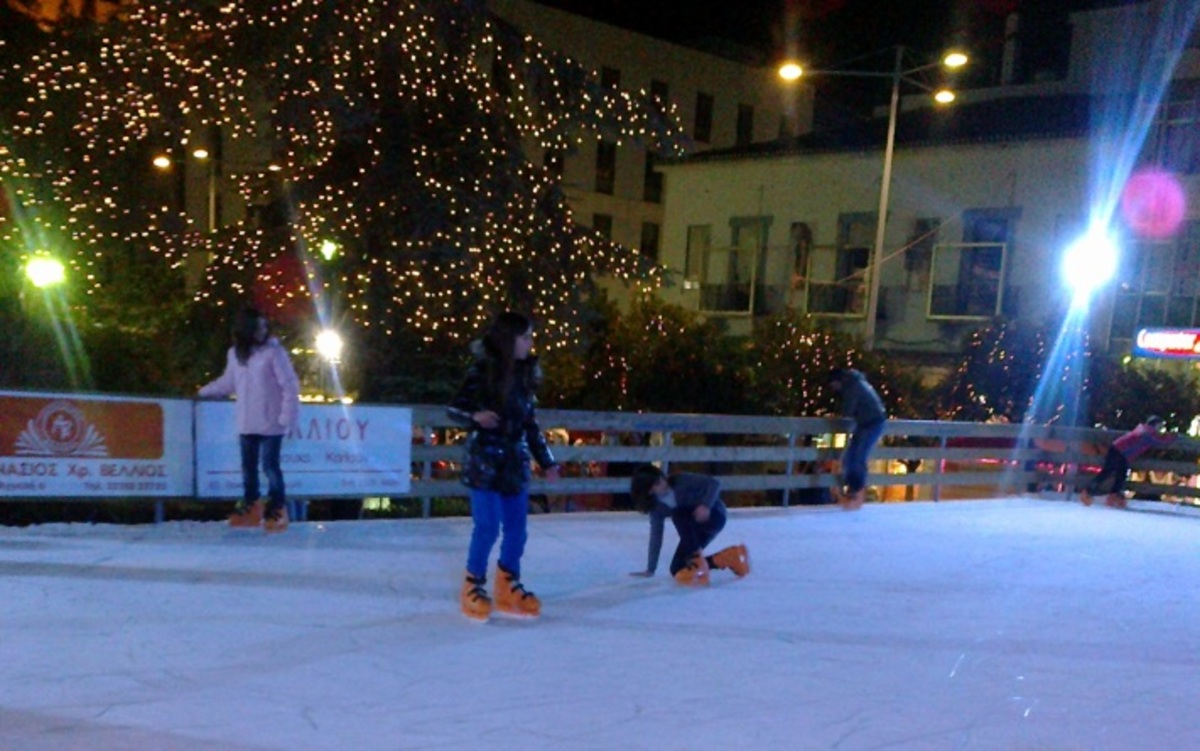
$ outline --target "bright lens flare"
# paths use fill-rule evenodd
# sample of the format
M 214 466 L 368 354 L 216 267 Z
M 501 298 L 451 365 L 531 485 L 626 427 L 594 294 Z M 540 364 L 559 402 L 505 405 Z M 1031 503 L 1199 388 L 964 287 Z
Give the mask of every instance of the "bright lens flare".
M 330 362 L 335 362 L 339 361 L 344 345 L 342 338 L 337 332 L 331 329 L 324 329 L 317 335 L 315 343 L 317 352 L 321 357 Z
M 1064 256 L 1062 264 L 1063 273 L 1067 283 L 1074 291 L 1076 296 L 1085 298 L 1112 278 L 1116 270 L 1118 253 L 1115 243 L 1105 232 L 1093 230 L 1069 247 Z
M 47 257 L 39 256 L 31 259 L 26 263 L 25 272 L 27 277 L 35 287 L 42 289 L 62 283 L 65 279 L 65 267 L 60 261 Z
M 155 156 L 152 161 L 153 166 L 161 170 L 169 169 L 172 165 L 172 160 L 168 156 L 159 154 Z
M 948 89 L 941 89 L 935 93 L 934 97 L 935 101 L 941 104 L 948 104 L 953 102 L 957 98 L 954 92 Z

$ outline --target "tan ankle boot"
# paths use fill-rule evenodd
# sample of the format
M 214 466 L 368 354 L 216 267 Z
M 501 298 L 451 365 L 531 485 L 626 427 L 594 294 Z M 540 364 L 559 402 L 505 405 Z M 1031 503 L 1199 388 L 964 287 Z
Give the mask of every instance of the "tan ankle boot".
M 540 613 L 540 600 L 532 593 L 527 591 L 517 578 L 497 564 L 495 594 L 496 606 L 499 611 L 506 614 L 524 617 L 538 617 Z
M 743 545 L 736 545 L 724 549 L 713 555 L 713 560 L 718 568 L 729 569 L 739 578 L 747 575 L 750 571 L 750 565 L 747 548 Z
M 486 577 L 476 577 L 467 572 L 462 587 L 460 598 L 460 605 L 462 612 L 465 616 L 474 620 L 487 621 L 492 611 L 492 603 L 484 586 L 486 582 Z

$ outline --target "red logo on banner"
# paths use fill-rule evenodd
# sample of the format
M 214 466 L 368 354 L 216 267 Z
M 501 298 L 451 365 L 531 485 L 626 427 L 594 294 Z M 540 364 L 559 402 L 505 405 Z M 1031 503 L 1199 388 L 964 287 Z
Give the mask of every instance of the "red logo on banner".
M 162 408 L 156 403 L 4 396 L 0 398 L 0 455 L 7 456 L 101 458 L 120 459 L 158 459 L 164 455 L 164 420 Z

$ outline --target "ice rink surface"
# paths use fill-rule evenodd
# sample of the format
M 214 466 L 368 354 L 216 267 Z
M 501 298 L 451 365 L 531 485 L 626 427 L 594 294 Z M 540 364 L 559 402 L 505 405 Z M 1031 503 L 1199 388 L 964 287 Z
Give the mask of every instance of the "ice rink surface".
M 457 596 L 470 529 L 469 519 L 308 523 L 272 537 L 211 523 L 170 522 L 156 527 L 65 525 L 0 529 L 0 749 L 16 751 L 202 751 L 454 749 L 755 749 L 1084 751 L 1200 748 L 1200 516 L 1157 503 L 1122 511 L 1052 500 L 1014 498 L 992 501 L 871 505 L 854 514 L 831 507 L 736 511 L 710 551 L 741 540 L 750 547 L 754 571 L 742 581 L 719 571 L 707 590 L 677 588 L 663 572 L 648 581 L 627 575 L 644 565 L 649 523 L 637 514 L 561 514 L 532 517 L 522 578 L 544 600 L 541 620 L 470 623 L 457 613 Z M 676 541 L 668 531 L 664 559 Z

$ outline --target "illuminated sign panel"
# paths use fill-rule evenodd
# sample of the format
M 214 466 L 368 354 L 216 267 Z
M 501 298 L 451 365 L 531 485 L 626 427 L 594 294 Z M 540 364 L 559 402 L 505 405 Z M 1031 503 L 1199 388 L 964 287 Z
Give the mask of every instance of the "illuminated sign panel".
M 1168 359 L 1200 359 L 1200 329 L 1148 328 L 1138 330 L 1133 349 L 1133 354 L 1138 357 Z

